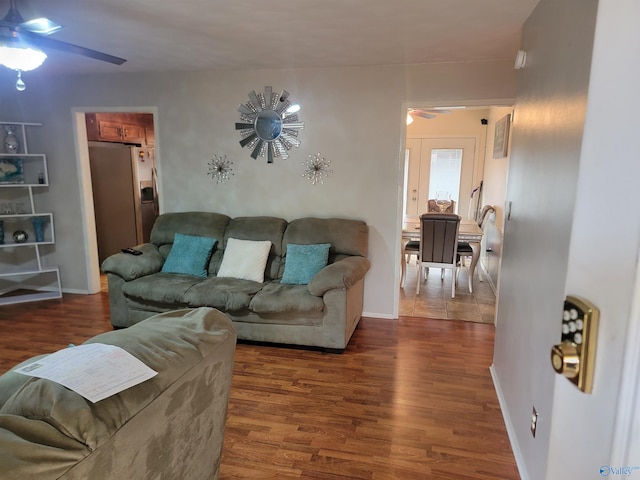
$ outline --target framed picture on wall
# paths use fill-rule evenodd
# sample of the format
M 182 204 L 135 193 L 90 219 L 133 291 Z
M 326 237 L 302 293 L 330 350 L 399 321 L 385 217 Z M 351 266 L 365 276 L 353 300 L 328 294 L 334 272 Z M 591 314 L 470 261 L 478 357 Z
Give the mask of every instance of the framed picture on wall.
M 493 158 L 502 158 L 507 156 L 508 152 L 508 146 L 510 123 L 510 114 L 506 114 L 503 118 L 496 122 L 495 127 L 494 137 Z

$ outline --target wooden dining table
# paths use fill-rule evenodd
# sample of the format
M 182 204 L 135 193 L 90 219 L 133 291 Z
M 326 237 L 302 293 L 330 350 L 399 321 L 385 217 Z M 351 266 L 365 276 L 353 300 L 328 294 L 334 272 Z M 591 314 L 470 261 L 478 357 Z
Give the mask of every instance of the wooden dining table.
M 469 292 L 473 293 L 473 287 L 472 282 L 476 266 L 478 262 L 480 254 L 480 244 L 483 235 L 483 231 L 474 220 L 462 219 L 459 227 L 458 236 L 458 242 L 468 242 L 472 250 L 472 259 L 469 268 Z M 402 233 L 401 252 L 402 277 L 401 284 L 404 283 L 406 272 L 406 262 L 404 256 L 405 247 L 409 241 L 420 241 L 420 221 L 412 221 L 403 223 Z M 479 279 L 482 282 L 482 276 L 480 268 L 478 271 Z

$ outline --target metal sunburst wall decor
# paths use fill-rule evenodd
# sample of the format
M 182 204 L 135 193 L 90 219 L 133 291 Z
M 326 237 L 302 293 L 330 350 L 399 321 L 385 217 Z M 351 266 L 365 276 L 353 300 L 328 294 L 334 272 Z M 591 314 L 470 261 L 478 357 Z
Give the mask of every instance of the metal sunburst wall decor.
M 293 146 L 299 147 L 301 143 L 298 139 L 298 130 L 304 129 L 304 122 L 300 122 L 297 113 L 299 105 L 292 105 L 288 99 L 289 94 L 285 89 L 280 93 L 273 92 L 272 86 L 266 86 L 263 93 L 258 94 L 254 91 L 248 94 L 250 100 L 245 104 L 240 104 L 238 108 L 242 122 L 235 123 L 235 128 L 240 131 L 242 138 L 239 143 L 243 147 L 247 147 L 252 150 L 251 157 L 255 159 L 259 156 L 267 158 L 267 163 L 273 163 L 274 157 L 288 158 L 288 152 Z
M 303 162 L 302 163 L 305 168 L 304 177 L 311 180 L 313 185 L 319 183 L 323 184 L 323 178 L 334 172 L 329 169 L 331 161 L 326 159 L 319 153 L 313 155 L 309 155 L 309 159 Z
M 233 164 L 234 163 L 227 159 L 226 155 L 213 155 L 212 160 L 208 163 L 209 169 L 208 173 L 217 184 L 221 183 L 226 184 L 226 181 L 230 179 L 230 177 L 234 175 L 232 167 Z

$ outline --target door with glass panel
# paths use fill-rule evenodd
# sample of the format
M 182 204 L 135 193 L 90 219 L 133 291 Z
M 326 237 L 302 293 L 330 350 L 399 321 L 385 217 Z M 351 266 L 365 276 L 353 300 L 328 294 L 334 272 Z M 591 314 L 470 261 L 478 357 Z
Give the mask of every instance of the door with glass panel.
M 433 138 L 407 139 L 405 152 L 404 215 L 406 221 L 413 221 L 418 219 L 421 214 L 426 212 L 428 199 L 436 199 L 436 192 L 449 192 L 451 200 L 455 201 L 455 212 L 465 218 L 469 217 L 469 211 L 473 181 L 476 144 L 475 138 L 468 138 Z

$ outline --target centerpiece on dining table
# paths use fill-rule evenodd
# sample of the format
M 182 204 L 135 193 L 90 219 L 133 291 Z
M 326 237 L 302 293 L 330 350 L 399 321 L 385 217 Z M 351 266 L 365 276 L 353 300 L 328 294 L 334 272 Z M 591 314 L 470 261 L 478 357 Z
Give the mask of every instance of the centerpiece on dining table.
M 436 193 L 435 202 L 441 213 L 445 213 L 448 208 L 450 207 L 451 203 L 451 196 L 449 192 L 443 191 L 437 191 Z

